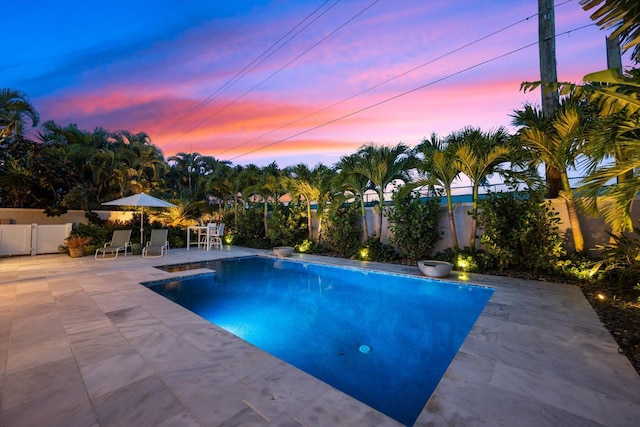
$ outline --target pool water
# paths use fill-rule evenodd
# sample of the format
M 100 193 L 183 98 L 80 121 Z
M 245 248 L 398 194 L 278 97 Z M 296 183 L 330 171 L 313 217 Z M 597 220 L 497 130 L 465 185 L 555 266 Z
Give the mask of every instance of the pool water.
M 491 288 L 443 282 L 425 278 L 382 273 L 272 258 L 252 257 L 198 263 L 199 268 L 206 267 L 216 270 L 216 274 L 182 278 L 176 281 L 145 284 L 151 289 L 201 316 L 226 330 L 405 424 L 413 424 L 493 292 Z

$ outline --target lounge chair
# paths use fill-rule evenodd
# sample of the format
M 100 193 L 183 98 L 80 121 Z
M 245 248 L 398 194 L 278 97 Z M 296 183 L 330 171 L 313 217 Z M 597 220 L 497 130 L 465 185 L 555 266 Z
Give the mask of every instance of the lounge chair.
M 105 243 L 104 247 L 96 249 L 95 255 L 95 259 L 98 259 L 98 254 L 101 253 L 103 258 L 107 253 L 116 255 L 112 258 L 117 258 L 120 251 L 123 251 L 125 256 L 127 255 L 127 249 L 131 247 L 130 237 L 131 235 L 131 230 L 114 230 L 112 238 L 110 242 Z
M 167 254 L 169 249 L 168 236 L 168 229 L 151 229 L 151 235 L 150 240 L 147 244 L 142 251 L 142 256 L 145 258 L 158 257 L 162 257 L 166 252 Z
M 210 243 L 210 247 L 217 247 L 221 249 L 222 247 L 222 239 L 224 232 L 224 228 L 225 224 L 224 223 L 220 223 L 216 229 L 215 231 L 212 231 Z

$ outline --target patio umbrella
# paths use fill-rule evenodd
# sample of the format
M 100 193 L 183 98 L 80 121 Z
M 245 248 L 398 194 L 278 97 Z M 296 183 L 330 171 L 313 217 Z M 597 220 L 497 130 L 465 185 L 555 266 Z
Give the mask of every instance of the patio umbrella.
M 144 246 L 143 237 L 143 225 L 144 207 L 175 207 L 175 205 L 158 198 L 149 195 L 145 193 L 141 193 L 103 203 L 101 205 L 130 206 L 141 207 L 141 224 L 140 228 L 141 240 L 141 246 Z

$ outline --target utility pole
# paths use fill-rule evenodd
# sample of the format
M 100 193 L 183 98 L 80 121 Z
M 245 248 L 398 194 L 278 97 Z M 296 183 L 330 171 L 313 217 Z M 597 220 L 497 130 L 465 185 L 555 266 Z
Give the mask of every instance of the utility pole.
M 554 0 L 538 0 L 539 53 L 540 69 L 540 81 L 557 83 L 556 55 L 555 34 L 555 21 Z M 543 116 L 547 119 L 553 118 L 558 108 L 559 102 L 559 96 L 557 90 L 550 90 L 542 85 L 542 108 Z M 547 189 L 547 198 L 557 198 L 561 187 L 560 171 L 556 168 L 546 165 L 545 170 Z
M 622 62 L 620 44 L 619 38 L 616 36 L 606 36 L 607 62 L 607 69 L 617 69 L 622 74 Z
M 622 65 L 622 61 L 619 36 L 607 36 L 606 39 L 607 69 L 617 70 L 621 74 L 623 70 Z M 616 178 L 618 184 L 627 180 L 633 178 L 633 171 L 630 171 L 625 174 L 618 175 Z M 620 161 L 625 159 L 624 153 L 616 146 L 615 160 Z

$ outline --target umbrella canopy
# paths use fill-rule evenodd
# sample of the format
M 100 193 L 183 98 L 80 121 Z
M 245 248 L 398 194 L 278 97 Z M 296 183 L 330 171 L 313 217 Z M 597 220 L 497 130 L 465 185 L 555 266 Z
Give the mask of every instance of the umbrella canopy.
M 143 247 L 143 223 L 144 207 L 175 207 L 175 205 L 158 198 L 149 195 L 145 193 L 141 193 L 103 203 L 101 204 L 103 205 L 128 206 L 141 207 L 141 224 L 140 228 L 141 240 L 141 244 Z

